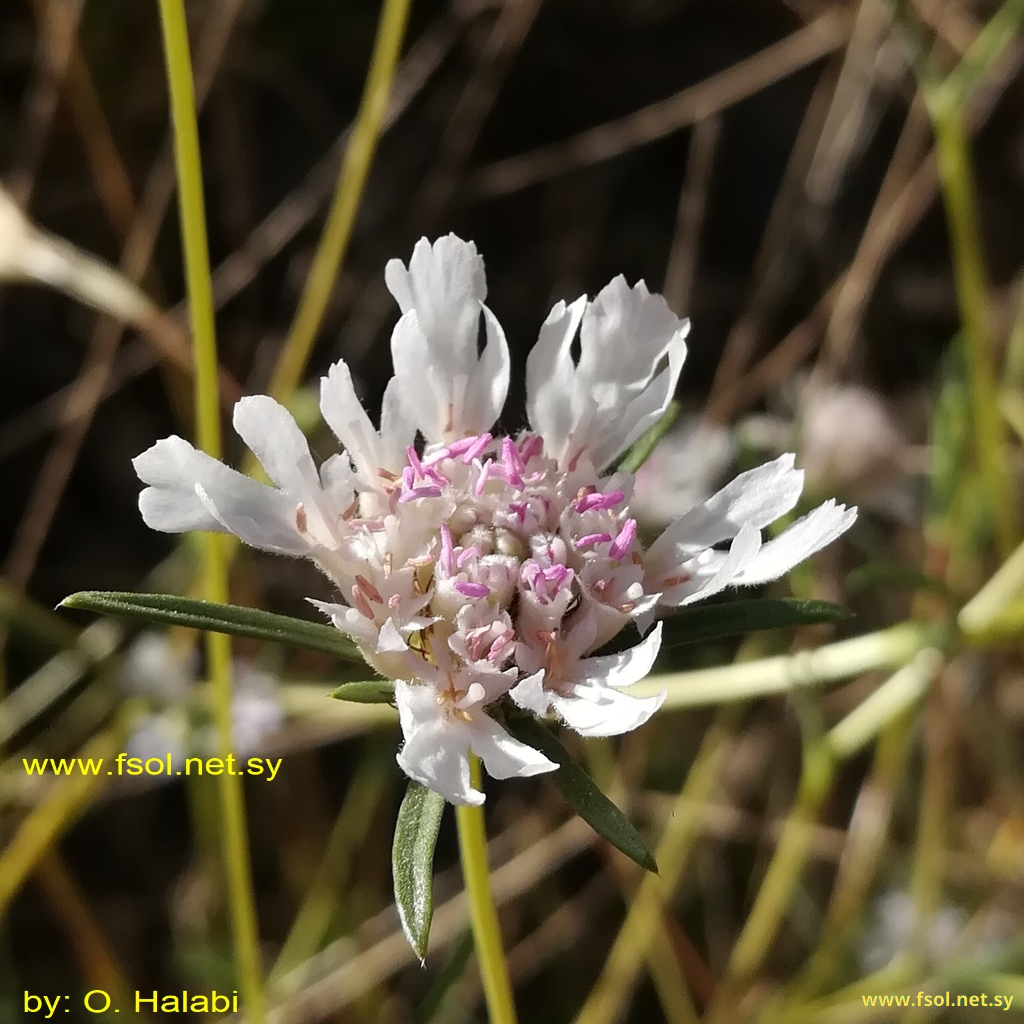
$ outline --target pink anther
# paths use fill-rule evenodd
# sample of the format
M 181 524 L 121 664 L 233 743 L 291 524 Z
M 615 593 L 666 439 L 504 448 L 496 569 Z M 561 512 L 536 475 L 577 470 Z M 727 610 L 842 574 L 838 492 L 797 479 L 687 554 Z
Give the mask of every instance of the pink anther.
M 441 554 L 440 563 L 445 576 L 449 577 L 453 575 L 454 571 L 454 547 L 449 527 L 446 523 L 442 523 L 440 528 L 441 536 Z
M 411 488 L 402 494 L 398 499 L 400 503 L 406 503 L 424 498 L 436 497 L 440 497 L 442 492 L 439 487 L 431 485 L 425 485 Z
M 636 538 L 637 532 L 637 523 L 635 519 L 629 517 L 625 522 L 609 550 L 609 557 L 615 561 L 621 560 L 628 552 Z
M 462 461 L 465 465 L 469 465 L 484 452 L 491 443 L 493 439 L 491 433 L 484 433 L 473 439 L 473 443 L 462 453 Z
M 577 502 L 575 506 L 577 512 L 582 513 L 592 510 L 609 510 L 624 500 L 624 493 L 620 490 L 605 494 L 595 491 L 582 496 Z

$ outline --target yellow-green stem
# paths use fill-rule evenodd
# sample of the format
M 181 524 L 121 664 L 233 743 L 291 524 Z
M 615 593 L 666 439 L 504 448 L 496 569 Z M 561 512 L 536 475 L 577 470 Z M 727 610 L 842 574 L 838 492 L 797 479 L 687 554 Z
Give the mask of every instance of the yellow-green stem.
M 929 108 L 933 122 L 937 160 L 950 233 L 954 274 L 965 338 L 976 455 L 987 492 L 997 540 L 1004 558 L 1012 552 L 1017 539 L 1017 527 L 1005 459 L 1004 426 L 999 406 L 990 322 L 989 301 L 977 213 L 976 195 L 962 110 L 956 103 L 944 102 L 946 94 L 941 88 L 930 95 Z
M 718 779 L 731 743 L 732 732 L 740 713 L 740 704 L 722 707 L 704 739 L 697 757 L 682 786 L 655 852 L 660 874 L 645 874 L 631 901 L 626 917 L 602 970 L 578 1015 L 575 1024 L 612 1024 L 621 1014 L 623 1003 L 632 991 L 640 968 L 656 940 L 664 907 L 672 900 L 700 833 L 700 816 L 697 809 L 707 802 Z
M 821 805 L 830 789 L 836 764 L 826 743 L 819 743 L 806 757 L 796 802 L 786 822 L 782 835 L 751 912 L 732 951 L 727 971 L 728 978 L 739 983 L 749 980 L 759 967 L 786 913 L 793 891 L 804 865 Z
M 516 1024 L 516 1012 L 490 884 L 483 810 L 481 806 L 456 806 L 456 814 L 462 870 L 468 898 L 477 959 L 484 989 L 490 1024 Z M 480 762 L 470 754 L 471 775 L 474 788 L 481 788 Z
M 201 448 L 214 457 L 220 457 L 221 442 L 215 326 L 192 70 L 183 0 L 159 0 L 170 98 L 178 188 L 179 209 L 193 341 L 197 440 Z M 267 1018 L 262 985 L 257 926 L 248 849 L 244 797 L 240 779 L 227 773 L 218 779 L 224 834 L 225 866 L 240 990 L 249 1022 L 260 1024 Z M 231 653 L 229 637 L 211 632 L 206 636 L 209 671 L 215 693 L 214 714 L 223 756 L 231 753 Z M 205 533 L 203 549 L 203 579 L 205 599 L 225 603 L 228 595 L 226 554 L 219 535 Z
M 325 311 L 354 226 L 360 200 L 386 112 L 390 89 L 403 39 L 411 0 L 386 0 L 380 20 L 370 67 L 358 113 L 346 151 L 322 235 L 319 241 L 292 326 L 271 380 L 269 393 L 279 400 L 286 400 L 295 389 L 302 375 Z

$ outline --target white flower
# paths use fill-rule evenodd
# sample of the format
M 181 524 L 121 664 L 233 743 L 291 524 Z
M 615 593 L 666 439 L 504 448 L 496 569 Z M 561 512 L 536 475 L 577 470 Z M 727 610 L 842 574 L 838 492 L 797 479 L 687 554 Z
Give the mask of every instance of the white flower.
M 586 615 L 562 635 L 553 631 L 517 645 L 517 662 L 522 672 L 531 673 L 510 691 L 510 698 L 522 708 L 544 716 L 552 707 L 564 722 L 584 736 L 610 736 L 631 730 L 646 722 L 663 703 L 666 693 L 639 699 L 620 692 L 620 688 L 630 686 L 644 678 L 653 665 L 661 644 L 661 623 L 657 625 L 640 644 L 619 654 L 585 659 L 582 653 L 592 648 L 596 627 L 593 615 Z
M 688 322 L 675 317 L 661 297 L 617 278 L 593 299 L 555 305 L 526 364 L 529 428 L 514 436 L 492 435 L 508 391 L 510 359 L 503 331 L 487 305 L 483 262 L 473 245 L 450 235 L 432 244 L 421 239 L 408 265 L 390 261 L 385 279 L 402 312 L 390 341 L 396 374 L 385 391 L 380 430 L 375 429 L 357 399 L 349 368 L 339 361 L 322 381 L 321 412 L 345 448 L 317 471 L 304 438 L 283 408 L 265 397 L 243 399 L 235 409 L 235 426 L 277 487 L 259 485 L 209 458 L 178 438 L 165 438 L 134 461 L 145 488 L 139 505 L 149 526 L 170 532 L 198 529 L 229 531 L 258 548 L 310 558 L 332 579 L 341 600 L 313 603 L 354 639 L 368 662 L 393 680 L 405 742 L 397 761 L 409 775 L 457 803 L 479 803 L 484 795 L 470 788 L 469 752 L 476 753 L 495 778 L 526 776 L 555 769 L 556 765 L 506 732 L 494 710 L 508 701 L 541 715 L 552 711 L 584 735 L 615 735 L 635 728 L 652 716 L 663 698 L 634 699 L 622 691 L 649 673 L 661 643 L 660 626 L 618 655 L 592 655 L 625 628 L 647 630 L 657 607 L 682 605 L 725 588 L 773 580 L 849 528 L 856 512 L 828 502 L 764 544 L 760 531 L 796 506 L 804 478 L 789 456 L 745 475 L 674 522 L 646 552 L 630 509 L 634 478 L 607 469 L 668 407 L 685 357 Z
M 439 648 L 439 666 L 410 665 L 419 675 L 412 681 L 396 680 L 396 697 L 405 744 L 398 756 L 398 763 L 410 777 L 442 794 L 454 803 L 481 804 L 485 795 L 471 787 L 468 754 L 470 750 L 480 758 L 489 774 L 498 779 L 529 776 L 554 770 L 558 766 L 537 750 L 515 739 L 487 713 L 486 707 L 507 692 L 518 676 L 514 668 L 500 673 L 456 668 L 450 657 Z

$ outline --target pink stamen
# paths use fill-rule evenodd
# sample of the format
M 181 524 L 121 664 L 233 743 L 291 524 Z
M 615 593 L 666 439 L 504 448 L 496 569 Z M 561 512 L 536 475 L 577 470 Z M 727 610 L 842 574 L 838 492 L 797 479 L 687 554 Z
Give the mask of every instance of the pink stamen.
M 441 566 L 446 576 L 451 577 L 454 572 L 454 547 L 449 527 L 446 523 L 442 523 L 440 529 L 442 541 L 441 550 Z
M 595 533 L 583 536 L 576 541 L 577 546 L 581 548 L 592 546 L 599 543 L 612 542 L 612 536 L 607 533 Z
M 373 601 L 379 604 L 383 604 L 383 599 L 375 586 L 362 575 L 356 575 L 355 580 L 365 594 Z
M 575 505 L 576 511 L 580 513 L 596 509 L 601 510 L 609 510 L 624 500 L 624 493 L 620 491 L 615 491 L 608 494 L 596 492 L 589 493 L 580 498 Z
M 466 562 L 473 558 L 478 558 L 482 557 L 482 552 L 480 548 L 474 545 L 470 545 L 462 550 L 457 557 L 456 564 L 459 569 L 462 569 Z
M 460 581 L 455 584 L 455 589 L 461 594 L 466 597 L 477 599 L 489 596 L 491 590 L 485 585 L 480 583 L 464 581 Z
M 448 457 L 455 458 L 463 454 L 475 445 L 479 439 L 479 435 L 471 435 L 457 440 L 451 443 L 447 448 Z
M 524 464 L 529 462 L 533 457 L 540 454 L 543 449 L 543 439 L 538 435 L 529 435 L 521 440 L 519 444 L 519 450 L 520 456 Z
M 421 465 L 425 468 L 433 466 L 445 459 L 453 457 L 456 453 L 454 452 L 452 447 L 443 447 L 425 456 L 421 461 Z
M 389 598 L 387 603 L 390 610 L 394 611 L 401 605 L 401 595 L 396 593 Z
M 470 630 L 467 635 L 467 651 L 471 659 L 475 661 L 480 658 L 487 635 L 490 627 L 484 626 Z
M 574 576 L 573 570 L 567 567 L 560 565 L 554 565 L 543 571 L 543 575 L 546 582 L 553 583 L 556 589 L 562 589 L 567 583 L 571 583 Z
M 482 464 L 477 481 L 474 487 L 474 493 L 477 497 L 482 495 L 488 480 L 493 473 L 495 468 L 492 460 L 489 459 Z
M 466 465 L 470 464 L 484 452 L 493 439 L 491 433 L 485 433 L 475 438 L 473 443 L 465 451 L 462 456 L 462 462 Z
M 506 470 L 508 482 L 519 488 L 523 486 L 522 474 L 524 467 L 517 448 L 511 438 L 505 437 L 502 442 L 502 457 Z
M 414 487 L 402 494 L 399 498 L 399 503 L 405 503 L 423 498 L 434 497 L 440 497 L 442 493 L 441 489 L 436 486 L 431 485 L 425 486 Z
M 528 561 L 522 568 L 521 572 L 523 580 L 527 587 L 532 590 L 536 588 L 536 580 L 542 575 L 542 571 L 539 565 L 534 561 Z
M 618 535 L 609 550 L 609 557 L 615 561 L 621 560 L 629 551 L 637 535 L 637 523 L 635 519 L 629 518 L 624 523 Z
M 364 617 L 372 621 L 374 620 L 373 612 L 366 595 L 363 591 L 359 584 L 354 584 L 352 591 L 353 604 Z
M 492 644 L 487 656 L 487 660 L 491 662 L 497 662 L 503 653 L 515 636 L 514 630 L 508 629 L 496 638 Z
M 423 467 L 416 451 L 412 445 L 406 447 L 407 460 L 410 466 L 415 472 L 417 476 L 423 477 Z
M 352 519 L 350 522 L 350 527 L 362 529 L 369 533 L 381 532 L 385 530 L 385 525 L 382 520 L 370 519 Z

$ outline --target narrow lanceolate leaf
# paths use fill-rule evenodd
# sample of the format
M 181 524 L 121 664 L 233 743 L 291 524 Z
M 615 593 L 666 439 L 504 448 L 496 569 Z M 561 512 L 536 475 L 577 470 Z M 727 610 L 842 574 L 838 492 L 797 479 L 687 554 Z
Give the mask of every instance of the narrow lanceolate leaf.
M 841 606 L 822 601 L 787 599 L 756 599 L 726 602 L 722 604 L 688 607 L 665 618 L 663 648 L 768 629 L 836 622 L 850 617 L 850 612 Z
M 506 724 L 510 732 L 517 738 L 535 748 L 560 765 L 558 769 L 546 776 L 553 782 L 571 808 L 601 836 L 643 868 L 657 874 L 657 864 L 640 835 L 623 813 L 599 788 L 583 768 L 575 762 L 557 737 L 541 722 L 531 717 L 510 716 Z
M 350 702 L 361 703 L 393 703 L 395 699 L 394 692 L 394 681 L 379 679 L 378 680 L 358 681 L 344 683 L 337 687 L 331 694 L 333 698 Z
M 442 796 L 416 782 L 411 780 L 399 811 L 394 837 L 392 856 L 394 891 L 396 904 L 405 936 L 418 957 L 423 960 L 426 954 L 433 908 L 433 860 L 436 841 L 446 801 Z
M 680 402 L 672 401 L 662 415 L 628 450 L 621 458 L 615 468 L 616 470 L 635 474 L 647 460 L 664 436 L 672 426 L 677 418 L 681 409 Z
M 343 633 L 331 626 L 240 606 L 225 605 L 172 595 L 85 591 L 73 594 L 60 603 L 62 607 L 80 609 L 163 624 L 180 626 L 284 644 L 301 649 L 314 650 L 351 662 L 362 662 L 362 658 L 352 641 Z

